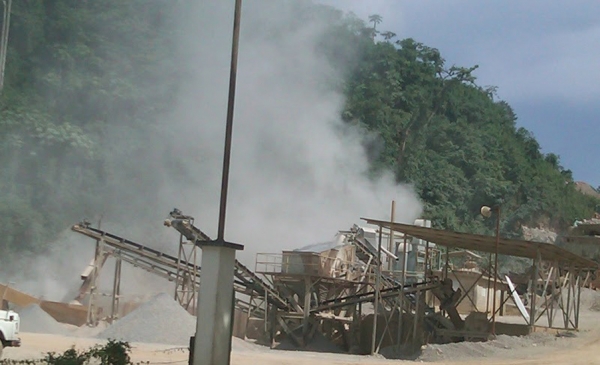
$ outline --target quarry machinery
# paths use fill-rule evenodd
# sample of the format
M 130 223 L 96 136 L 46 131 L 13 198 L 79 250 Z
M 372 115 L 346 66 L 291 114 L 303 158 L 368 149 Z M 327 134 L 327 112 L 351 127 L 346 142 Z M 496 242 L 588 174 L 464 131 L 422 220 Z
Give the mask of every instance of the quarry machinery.
M 380 261 L 372 245 L 361 230 L 355 227 L 343 235 L 345 250 L 350 256 L 343 258 L 331 256 L 334 251 L 329 252 L 330 257 L 325 257 L 308 252 L 301 253 L 295 252 L 284 253 L 283 257 L 292 260 L 261 268 L 257 257 L 257 265 L 253 271 L 236 260 L 234 270 L 234 289 L 237 294 L 235 300 L 237 311 L 245 314 L 245 334 L 250 337 L 256 335 L 273 344 L 276 339 L 286 337 L 301 347 L 308 345 L 317 333 L 325 336 L 349 351 L 364 352 L 369 350 L 357 350 L 366 325 L 360 321 L 368 314 L 363 311 L 371 303 L 378 302 L 383 321 L 379 328 L 379 344 L 392 333 L 396 336 L 398 326 L 406 327 L 402 336 L 403 341 L 421 341 L 423 328 L 428 328 L 433 334 L 437 328 L 454 328 L 451 322 L 443 320 L 427 302 L 425 293 L 441 286 L 437 280 L 412 281 L 404 284 L 391 274 L 381 272 L 380 285 L 376 285 L 376 265 Z M 201 282 L 201 268 L 189 259 L 194 256 L 191 250 L 201 241 L 211 240 L 208 236 L 194 225 L 194 218 L 174 209 L 162 224 L 179 232 L 180 244 L 184 243 L 193 248 L 177 257 L 90 226 L 88 222 L 73 225 L 72 230 L 99 242 L 95 257 L 82 275 L 83 282 L 78 299 L 90 294 L 100 271 L 109 256 L 137 267 L 176 283 L 176 299 L 193 314 L 194 298 L 177 293 L 196 293 Z M 113 308 L 118 307 L 119 294 L 113 289 Z M 398 322 L 399 311 L 412 320 L 405 319 L 404 324 Z M 260 330 L 254 334 L 248 334 L 259 326 Z M 115 276 L 115 282 L 121 280 Z M 449 303 L 444 296 L 444 303 Z
M 83 281 L 77 299 L 81 300 L 87 296 L 93 301 L 90 295 L 90 289 L 95 288 L 97 279 L 106 261 L 106 257 L 111 256 L 118 260 L 123 261 L 172 282 L 176 282 L 178 290 L 189 292 L 197 291 L 200 281 L 200 266 L 185 260 L 105 231 L 91 227 L 89 222 L 82 222 L 71 227 L 73 231 L 94 239 L 100 243 L 100 247 L 90 265 L 92 269 L 86 269 L 82 277 Z M 237 293 L 264 298 L 277 308 L 288 310 L 290 306 L 285 300 L 266 283 L 244 265 L 236 261 L 234 275 L 234 289 Z M 182 229 L 191 239 L 204 239 L 208 237 L 195 227 L 191 228 L 185 223 L 180 220 L 173 219 L 174 227 L 185 224 Z M 263 312 L 261 308 L 253 308 L 253 304 L 237 297 L 236 302 L 237 307 L 243 310 L 250 308 L 257 313 Z M 188 302 L 185 298 L 175 296 L 181 305 L 193 314 L 193 303 Z M 113 292 L 113 308 L 117 308 L 119 296 L 117 292 Z M 97 324 L 98 318 L 92 318 L 89 324 Z M 120 282 L 120 277 L 115 276 L 115 283 Z

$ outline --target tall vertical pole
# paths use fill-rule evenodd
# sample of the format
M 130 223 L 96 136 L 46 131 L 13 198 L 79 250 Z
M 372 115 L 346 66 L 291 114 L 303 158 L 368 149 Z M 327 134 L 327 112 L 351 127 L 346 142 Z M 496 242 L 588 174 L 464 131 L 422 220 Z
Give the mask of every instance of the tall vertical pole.
M 3 24 L 1 37 L 0 44 L 0 93 L 2 92 L 4 84 L 5 64 L 6 64 L 7 50 L 8 40 L 10 25 L 10 20 L 11 8 L 12 0 L 3 0 L 4 8 Z
M 381 255 L 382 235 L 383 227 L 379 225 L 378 250 L 378 257 L 376 271 L 375 299 L 374 306 L 374 317 L 372 339 L 371 350 L 371 354 L 375 354 L 376 350 L 377 326 L 380 296 L 381 265 Z
M 488 270 L 488 277 L 486 291 L 486 313 L 489 313 L 490 301 L 490 289 L 492 285 L 491 283 L 493 255 L 494 254 L 490 253 L 489 254 L 488 263 L 489 261 Z
M 182 261 L 184 249 L 183 246 L 183 236 L 184 235 L 180 234 L 179 247 L 178 253 L 177 268 L 177 274 L 175 284 L 175 289 L 174 298 L 178 303 L 183 305 L 183 301 L 181 292 L 182 288 L 180 287 L 184 286 L 185 275 L 182 271 L 182 265 L 183 261 Z
M 398 322 L 398 348 L 402 343 L 402 339 L 404 326 L 403 321 L 403 310 L 405 309 L 404 300 L 405 300 L 404 293 L 406 282 L 407 245 L 407 238 L 406 233 L 404 233 L 403 240 L 403 253 L 402 257 L 403 259 L 401 277 L 401 282 L 402 290 L 399 298 L 400 300 L 400 306 Z
M 533 261 L 533 274 L 531 286 L 531 296 L 530 317 L 530 321 L 529 325 L 532 327 L 536 324 L 536 305 L 538 274 L 539 276 L 539 251 Z
M 99 273 L 99 261 L 101 256 L 102 250 L 101 240 L 97 240 L 95 248 L 94 265 L 91 275 L 93 276 L 91 282 L 88 302 L 87 321 L 87 326 L 95 326 L 96 322 L 95 311 L 96 311 L 95 304 L 95 297 L 97 289 L 97 280 Z
M 120 298 L 120 293 L 121 271 L 122 262 L 120 257 L 115 257 L 115 266 L 113 286 L 112 296 L 111 311 L 111 322 L 118 319 L 119 306 Z
M 495 329 L 496 319 L 496 309 L 497 305 L 496 301 L 497 289 L 498 267 L 499 242 L 500 238 L 500 226 L 501 210 L 499 205 L 497 208 L 496 232 L 495 253 L 494 274 L 493 299 L 492 330 L 492 334 L 495 335 L 496 333 Z
M 243 246 L 225 241 L 225 226 L 233 125 L 240 25 L 242 0 L 235 0 L 229 88 L 222 177 L 218 233 L 217 241 L 205 242 L 197 242 L 203 249 L 201 263 L 203 280 L 200 286 L 198 297 L 196 334 L 190 349 L 193 353 L 190 357 L 194 365 L 222 365 L 229 364 L 232 340 L 234 291 L 233 290 L 233 276 L 235 264 L 235 251 L 243 249 Z
M 388 249 L 389 252 L 394 252 L 394 247 L 393 249 L 394 243 L 394 231 L 390 228 L 389 236 Z M 395 218 L 395 202 L 393 199 L 391 206 L 391 216 L 390 214 L 391 219 L 390 222 L 394 224 Z M 393 266 L 392 261 L 388 255 L 387 261 L 388 259 L 388 271 L 392 271 L 393 270 Z
M 233 31 L 230 72 L 229 93 L 226 122 L 224 153 L 221 190 L 218 233 L 217 240 L 224 240 L 227 202 L 228 192 L 229 170 L 230 165 L 234 110 L 237 73 L 237 68 L 239 41 L 241 13 L 242 0 L 235 0 L 235 7 Z

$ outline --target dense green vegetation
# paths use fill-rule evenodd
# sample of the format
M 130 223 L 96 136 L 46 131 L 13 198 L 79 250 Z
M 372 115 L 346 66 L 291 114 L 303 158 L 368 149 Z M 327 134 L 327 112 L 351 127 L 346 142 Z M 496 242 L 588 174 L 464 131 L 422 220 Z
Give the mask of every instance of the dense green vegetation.
M 426 214 L 436 226 L 460 231 L 483 232 L 488 231 L 492 222 L 485 222 L 479 215 L 480 206 L 501 204 L 503 213 L 503 230 L 506 235 L 519 235 L 521 225 L 543 225 L 559 230 L 565 228 L 578 218 L 591 217 L 598 201 L 577 191 L 570 171 L 559 164 L 559 157 L 554 154 L 542 154 L 538 143 L 530 132 L 516 125 L 517 117 L 507 102 L 495 100 L 495 89 L 478 87 L 473 72 L 478 68 L 447 67 L 439 51 L 410 39 L 393 41 L 394 33 L 385 32 L 380 35 L 381 41 L 362 43 L 365 48 L 362 59 L 350 78 L 347 87 L 348 103 L 343 117 L 351 123 L 359 123 L 380 136 L 383 149 L 373 160 L 375 169 L 390 168 L 394 170 L 399 181 L 413 182 L 426 206 Z
M 123 199 L 118 186 L 135 186 L 140 172 L 150 166 L 127 166 L 131 179 L 116 180 L 110 177 L 126 156 L 144 156 L 152 147 L 144 143 L 143 133 L 153 133 L 158 120 L 173 107 L 175 92 L 184 78 L 185 68 L 177 63 L 175 44 L 178 23 L 175 8 L 184 3 L 137 0 L 121 1 L 30 0 L 14 1 L 4 90 L 0 99 L 0 246 L 0 250 L 31 250 L 41 246 L 82 216 L 92 216 Z M 345 65 L 345 82 L 341 85 L 347 97 L 347 104 L 342 116 L 347 123 L 361 126 L 379 137 L 366 144 L 375 175 L 383 169 L 392 169 L 399 182 L 412 182 L 425 204 L 427 216 L 439 227 L 475 232 L 488 232 L 492 223 L 481 219 L 478 212 L 482 204 L 503 204 L 505 233 L 518 235 L 520 224 L 542 224 L 562 228 L 576 219 L 590 216 L 598 202 L 577 192 L 570 171 L 562 167 L 556 154 L 541 154 L 539 145 L 531 133 L 517 125 L 516 116 L 508 104 L 494 99 L 494 90 L 478 87 L 474 74 L 476 67 L 448 67 L 438 51 L 411 39 L 396 40 L 393 32 L 378 32 L 379 17 L 371 16 L 372 25 L 323 6 L 301 7 L 308 17 L 316 12 L 326 12 L 331 28 L 318 51 Z M 139 204 L 155 196 L 158 186 L 145 182 Z

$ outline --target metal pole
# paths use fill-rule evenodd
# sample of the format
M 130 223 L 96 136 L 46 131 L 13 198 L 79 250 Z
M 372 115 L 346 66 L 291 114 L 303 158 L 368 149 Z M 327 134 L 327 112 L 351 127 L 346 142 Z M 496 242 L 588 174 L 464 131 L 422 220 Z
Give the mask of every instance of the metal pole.
M 498 267 L 498 254 L 499 250 L 500 230 L 500 224 L 501 210 L 499 206 L 497 208 L 496 235 L 495 252 L 494 275 L 493 299 L 492 330 L 492 334 L 495 335 L 496 333 L 495 329 L 496 319 L 496 305 L 497 307 L 496 299 L 497 289 Z
M 486 313 L 489 313 L 490 295 L 491 280 L 492 272 L 492 253 L 489 254 L 488 263 L 488 277 L 486 291 Z
M 403 327 L 403 323 L 404 297 L 404 290 L 406 282 L 406 265 L 407 259 L 406 261 L 407 249 L 407 238 L 406 233 L 404 233 L 403 242 L 403 255 L 402 272 L 401 281 L 402 291 L 400 295 L 400 306 L 398 322 L 398 346 L 402 345 Z
M 226 213 L 228 189 L 229 173 L 233 125 L 234 108 L 237 71 L 238 49 L 239 44 L 240 24 L 242 0 L 236 0 L 235 4 L 234 23 L 230 71 L 229 94 L 227 112 L 224 152 L 220 205 L 218 235 L 217 240 L 224 240 Z
M 390 233 L 388 247 L 388 251 L 393 253 L 396 254 L 393 249 L 394 241 L 394 232 L 390 227 Z M 391 218 L 390 222 L 394 224 L 395 216 L 395 202 L 396 201 L 392 200 L 391 209 Z M 392 261 L 389 256 L 387 257 L 388 263 L 388 271 L 392 271 L 393 267 L 392 265 Z
M 181 264 L 182 264 L 183 246 L 183 236 L 184 235 L 180 234 L 179 247 L 178 253 L 177 268 L 177 274 L 175 284 L 175 292 L 174 296 L 176 301 L 180 304 L 183 304 L 182 299 L 180 299 L 181 294 L 180 287 L 184 285 L 184 281 L 183 276 Z
M 115 259 L 115 267 L 114 276 L 112 297 L 111 310 L 111 322 L 118 318 L 119 305 L 120 297 L 120 292 L 121 270 L 121 260 L 118 256 Z
M 372 339 L 371 350 L 371 354 L 374 354 L 376 350 L 377 325 L 378 315 L 378 311 L 380 295 L 381 266 L 381 255 L 382 235 L 383 227 L 379 226 L 378 249 L 378 258 L 376 274 L 375 300 L 374 305 L 374 317 Z
M 194 365 L 220 365 L 229 364 L 231 351 L 234 292 L 233 287 L 235 260 L 235 250 L 242 250 L 243 246 L 225 241 L 225 226 L 233 125 L 238 52 L 242 0 L 235 0 L 235 4 L 228 101 L 221 189 L 218 235 L 216 241 L 199 243 L 202 248 L 202 284 L 198 290 L 197 323 L 192 357 Z
M 430 265 L 429 264 L 430 257 L 429 250 L 429 242 L 427 239 L 425 249 L 425 255 L 424 274 L 424 281 L 427 281 L 429 270 Z
M 415 313 L 413 319 L 413 330 L 412 337 L 413 344 L 415 344 L 416 340 L 418 325 L 419 320 L 418 320 L 420 312 L 420 301 L 421 293 L 422 292 L 418 291 L 415 294 L 415 301 L 416 299 L 415 306 Z
M 536 322 L 536 308 L 537 286 L 537 282 L 539 266 L 540 261 L 539 260 L 539 253 L 538 251 L 534 260 L 534 266 L 531 290 L 531 296 L 530 319 L 530 326 L 533 327 Z
M 1 52 L 0 53 L 0 93 L 3 89 L 4 81 L 5 67 L 7 52 L 7 48 L 10 25 L 10 17 L 12 0 L 3 0 L 4 5 L 4 9 L 3 26 L 0 45 Z
M 576 293 L 577 299 L 575 305 L 575 329 L 577 330 L 579 327 L 580 304 L 581 294 L 581 288 L 583 284 L 581 285 L 577 285 L 577 295 Z M 582 273 L 578 272 L 578 279 L 579 281 L 579 276 Z

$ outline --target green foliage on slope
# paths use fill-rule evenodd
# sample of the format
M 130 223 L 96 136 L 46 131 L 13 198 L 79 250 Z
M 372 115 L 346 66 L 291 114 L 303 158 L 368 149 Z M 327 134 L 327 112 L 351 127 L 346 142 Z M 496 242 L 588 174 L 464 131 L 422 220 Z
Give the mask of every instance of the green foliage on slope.
M 348 100 L 344 116 L 348 122 L 361 124 L 380 136 L 380 152 L 373 160 L 375 169 L 390 168 L 394 170 L 399 181 L 413 182 L 425 204 L 426 214 L 436 226 L 460 231 L 481 232 L 489 231 L 491 224 L 479 216 L 480 206 L 501 204 L 503 209 L 503 230 L 506 235 L 519 235 L 520 226 L 541 224 L 561 230 L 577 219 L 592 216 L 597 201 L 578 192 L 570 172 L 560 165 L 558 155 L 541 153 L 539 144 L 530 132 L 517 126 L 515 113 L 506 102 L 495 100 L 495 89 L 478 87 L 474 74 L 476 68 L 447 67 L 439 51 L 410 39 L 394 41 L 387 31 L 381 40 L 367 45 L 361 61 L 347 84 Z
M 106 194 L 111 184 L 119 183 L 109 177 L 117 162 L 112 159 L 117 149 L 123 157 L 147 147 L 142 139 L 127 139 L 128 131 L 151 127 L 159 114 L 173 105 L 176 73 L 156 72 L 177 69 L 168 65 L 175 60 L 170 56 L 175 48 L 171 40 L 176 28 L 164 2 L 128 1 L 109 0 L 100 2 L 63 0 L 51 1 L 13 1 L 13 7 L 4 88 L 0 101 L 0 230 L 0 250 L 35 248 L 52 241 L 56 234 L 84 216 L 97 216 L 112 202 L 119 199 Z M 115 136 L 128 142 L 119 144 L 114 143 Z

